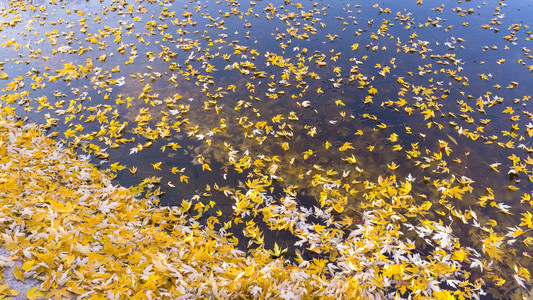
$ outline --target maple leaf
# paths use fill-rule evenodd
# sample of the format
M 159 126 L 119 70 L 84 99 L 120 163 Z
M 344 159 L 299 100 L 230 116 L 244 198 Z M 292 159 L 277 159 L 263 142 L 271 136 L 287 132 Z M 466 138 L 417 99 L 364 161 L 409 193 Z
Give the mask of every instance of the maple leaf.
M 126 168 L 126 167 L 121 165 L 119 164 L 121 163 L 117 162 L 112 164 L 111 163 L 110 168 L 112 172 L 117 172 Z

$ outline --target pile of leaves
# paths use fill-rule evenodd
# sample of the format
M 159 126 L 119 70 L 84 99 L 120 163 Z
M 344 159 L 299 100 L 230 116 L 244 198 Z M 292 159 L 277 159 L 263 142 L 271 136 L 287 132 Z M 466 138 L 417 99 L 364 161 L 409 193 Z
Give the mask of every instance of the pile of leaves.
M 311 294 L 320 295 L 335 289 L 338 294 L 347 290 L 347 283 L 338 284 L 338 280 L 326 282 L 317 274 L 310 276 L 296 266 L 286 266 L 284 260 L 272 258 L 268 251 L 256 251 L 248 258 L 243 252 L 233 248 L 225 239 L 209 228 L 202 228 L 194 223 L 189 223 L 187 215 L 177 208 L 155 207 L 149 199 L 136 199 L 130 190 L 112 185 L 109 176 L 44 135 L 37 126 L 17 121 L 3 112 L 0 122 L 0 168 L 1 233 L 3 246 L 10 252 L 9 257 L 2 257 L 3 266 L 10 266 L 9 261 L 24 260 L 22 268 L 15 267 L 13 273 L 21 282 L 30 277 L 42 280 L 42 284 L 28 293 L 27 298 L 83 296 L 81 298 L 104 297 L 121 299 L 133 297 L 166 298 L 173 299 L 178 296 L 192 296 L 241 297 L 286 295 L 296 292 L 306 291 Z M 4 286 L 3 295 L 14 296 L 16 292 Z
M 237 249 L 218 231 L 214 231 L 211 226 L 201 226 L 181 208 L 153 206 L 154 199 L 137 199 L 130 190 L 112 184 L 108 174 L 45 135 L 38 126 L 18 121 L 4 108 L 0 123 L 0 169 L 1 233 L 3 246 L 11 255 L 2 258 L 2 264 L 9 267 L 10 261 L 23 260 L 22 268 L 15 267 L 13 273 L 17 279 L 36 278 L 42 281 L 41 285 L 29 291 L 27 297 L 31 299 L 42 297 L 69 297 L 78 294 L 81 298 L 104 297 L 121 299 L 133 297 L 162 298 L 174 299 L 179 296 L 198 296 L 232 298 L 354 297 L 359 294 L 364 298 L 374 295 L 390 296 L 410 290 L 420 290 L 420 296 L 442 298 L 450 297 L 452 293 L 438 287 L 443 280 L 455 280 L 460 292 L 471 296 L 482 287 L 481 281 L 470 282 L 458 263 L 449 264 L 450 259 L 461 260 L 466 256 L 461 249 L 454 249 L 454 239 L 444 226 L 428 228 L 428 236 L 445 249 L 435 249 L 431 260 L 422 260 L 413 244 L 402 241 L 398 229 L 403 218 L 402 208 L 409 199 L 407 182 L 400 189 L 389 188 L 389 199 L 397 205 L 397 211 L 379 209 L 380 204 L 376 203 L 376 209 L 367 212 L 363 223 L 356 226 L 347 238 L 337 240 L 336 248 L 329 259 L 313 259 L 309 261 L 299 257 L 293 262 L 283 258 L 283 251 L 277 247 L 273 250 L 258 248 L 245 253 Z M 4 286 L 3 295 L 16 295 L 15 291 Z

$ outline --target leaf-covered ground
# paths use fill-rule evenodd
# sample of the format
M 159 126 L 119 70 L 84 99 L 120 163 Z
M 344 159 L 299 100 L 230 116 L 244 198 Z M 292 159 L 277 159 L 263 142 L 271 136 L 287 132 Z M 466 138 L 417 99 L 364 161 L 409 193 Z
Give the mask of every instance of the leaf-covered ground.
M 45 135 L 38 126 L 21 122 L 3 109 L 0 121 L 0 169 L 1 233 L 3 244 L 10 256 L 2 256 L 2 266 L 12 266 L 12 261 L 22 261 L 22 267 L 15 266 L 13 273 L 17 279 L 38 278 L 43 284 L 30 290 L 26 296 L 30 299 L 42 297 L 68 297 L 76 295 L 82 298 L 160 298 L 173 299 L 178 297 L 257 298 L 367 298 L 373 295 L 392 296 L 397 293 L 413 292 L 419 298 L 451 299 L 454 295 L 470 297 L 477 294 L 483 286 L 481 279 L 474 279 L 462 264 L 473 250 L 465 250 L 451 234 L 450 228 L 440 223 L 426 223 L 418 228 L 439 247 L 423 259 L 413 242 L 403 240 L 399 229 L 406 217 L 424 215 L 431 206 L 427 203 L 417 206 L 410 195 L 409 180 L 390 186 L 388 181 L 396 181 L 394 176 L 373 184 L 365 194 L 365 198 L 373 198 L 377 192 L 386 197 L 371 204 L 374 209 L 366 213 L 362 223 L 356 226 L 346 238 L 335 237 L 335 231 L 314 228 L 330 247 L 329 258 L 307 261 L 298 256 L 296 264 L 282 258 L 283 251 L 276 246 L 274 250 L 254 249 L 247 254 L 239 250 L 212 228 L 212 223 L 202 226 L 189 221 L 188 208 L 154 206 L 152 199 L 137 199 L 130 190 L 112 185 L 108 174 L 97 169 Z M 502 253 L 497 247 L 503 238 L 496 236 L 485 242 L 487 251 Z M 14 296 L 18 293 L 5 284 L 1 292 L 6 296 Z M 453 291 L 439 288 L 444 280 L 456 287 Z M 517 268 L 518 276 L 529 277 L 528 269 Z M 479 268 L 483 268 L 483 262 L 474 259 Z M 381 190 L 388 185 L 386 193 Z
M 0 140 L 1 264 L 19 280 L 32 278 L 42 281 L 27 297 L 134 298 L 355 298 L 454 299 L 489 297 L 505 299 L 527 297 L 531 287 L 533 231 L 533 166 L 531 93 L 533 62 L 528 5 L 520 1 L 342 1 L 259 1 L 53 0 L 0 2 L 0 97 L 2 120 Z M 4 283 L 4 295 L 16 294 Z
M 236 249 L 216 232 L 208 227 L 202 228 L 187 223 L 188 216 L 178 208 L 154 207 L 149 199 L 136 199 L 130 190 L 112 185 L 108 175 L 43 135 L 37 126 L 20 122 L 3 112 L 0 121 L 0 167 L 1 234 L 4 247 L 9 251 L 9 256 L 2 256 L 2 266 L 11 266 L 10 262 L 20 260 L 24 262 L 21 268 L 15 266 L 13 273 L 17 279 L 36 278 L 43 282 L 40 286 L 30 290 L 26 296 L 30 299 L 42 297 L 69 297 L 74 294 L 84 298 L 159 298 L 174 299 L 180 296 L 194 297 L 245 298 L 257 296 L 270 297 L 305 293 L 333 297 L 346 293 L 354 293 L 356 287 L 343 276 L 329 281 L 319 275 L 326 271 L 322 262 L 312 262 L 305 268 L 289 265 L 282 259 L 276 259 L 266 250 L 255 251 L 248 256 Z M 5 296 L 15 296 L 17 292 L 4 285 L 1 292 Z M 314 271 L 306 274 L 307 268 Z

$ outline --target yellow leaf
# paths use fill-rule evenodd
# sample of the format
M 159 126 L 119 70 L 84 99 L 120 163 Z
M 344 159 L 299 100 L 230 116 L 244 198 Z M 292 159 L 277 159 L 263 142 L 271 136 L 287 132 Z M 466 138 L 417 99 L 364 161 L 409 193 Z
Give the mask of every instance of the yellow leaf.
M 17 279 L 23 282 L 25 282 L 25 278 L 24 278 L 23 274 L 18 265 L 16 265 L 13 270 L 13 274 L 15 277 Z
M 183 200 L 182 199 L 181 207 L 183 212 L 187 212 L 191 208 L 191 204 L 193 203 Z
M 464 262 L 463 261 L 467 256 L 465 252 L 461 250 L 457 250 L 455 251 L 454 251 L 451 258 L 460 262 Z
M 129 169 L 130 173 L 133 175 L 135 175 L 137 171 L 137 168 L 135 167 L 133 167 Z
M 184 181 L 188 183 L 188 181 L 189 177 L 185 175 L 180 175 L 180 182 L 183 182 Z
M 400 165 L 396 165 L 394 161 L 392 162 L 390 163 L 392 164 L 387 164 L 387 166 L 390 170 L 394 172 L 399 166 Z
M 70 286 L 69 289 L 70 292 L 80 295 L 85 294 L 87 291 L 79 287 L 78 285 L 74 284 Z
M 533 216 L 530 212 L 526 212 L 526 213 L 521 214 L 525 217 L 520 219 L 521 223 L 520 222 L 519 226 L 524 226 L 524 225 L 531 229 L 533 229 Z
M 497 226 L 497 221 L 496 221 L 492 219 L 491 219 L 485 224 L 493 227 Z
M 69 213 L 73 212 L 76 206 L 76 204 L 70 203 L 57 202 L 53 200 L 49 200 L 49 202 L 53 210 L 54 211 L 60 213 Z
M 279 257 L 283 254 L 287 252 L 287 249 L 283 249 L 283 250 L 279 247 L 277 243 L 275 243 L 274 248 L 273 250 L 269 250 L 270 254 L 274 257 Z
M 342 100 L 338 99 L 340 100 L 336 100 L 335 103 L 337 106 L 345 106 L 345 105 Z
M 333 205 L 333 208 L 337 213 L 341 214 L 343 212 L 344 208 L 341 204 L 337 203 Z
M 400 265 L 390 265 L 383 270 L 383 275 L 389 277 L 398 276 L 400 279 L 404 272 L 404 267 Z
M 435 291 L 434 290 L 433 295 L 436 300 L 455 300 L 455 298 L 451 292 L 447 290 L 442 290 L 440 291 Z
M 125 169 L 126 167 L 119 164 L 119 162 L 117 162 L 112 164 L 111 164 L 110 168 L 112 172 L 115 172 Z
M 346 161 L 351 164 L 355 164 L 357 160 L 356 159 L 353 154 L 349 157 L 342 158 L 344 159 L 342 160 Z
M 39 286 L 37 286 L 33 288 L 28 290 L 26 294 L 26 297 L 30 300 L 38 299 L 44 296 L 45 294 L 45 292 L 39 291 Z
M 238 245 L 239 241 L 237 237 L 232 236 L 228 238 L 228 241 L 231 245 L 236 246 Z
M 65 299 L 70 298 L 70 294 L 68 290 L 65 288 L 57 288 L 49 291 L 49 292 L 46 296 L 46 298 L 50 298 L 54 297 L 54 299 Z
M 343 152 L 349 149 L 354 149 L 354 148 L 350 142 L 345 142 L 339 149 L 339 151 Z

